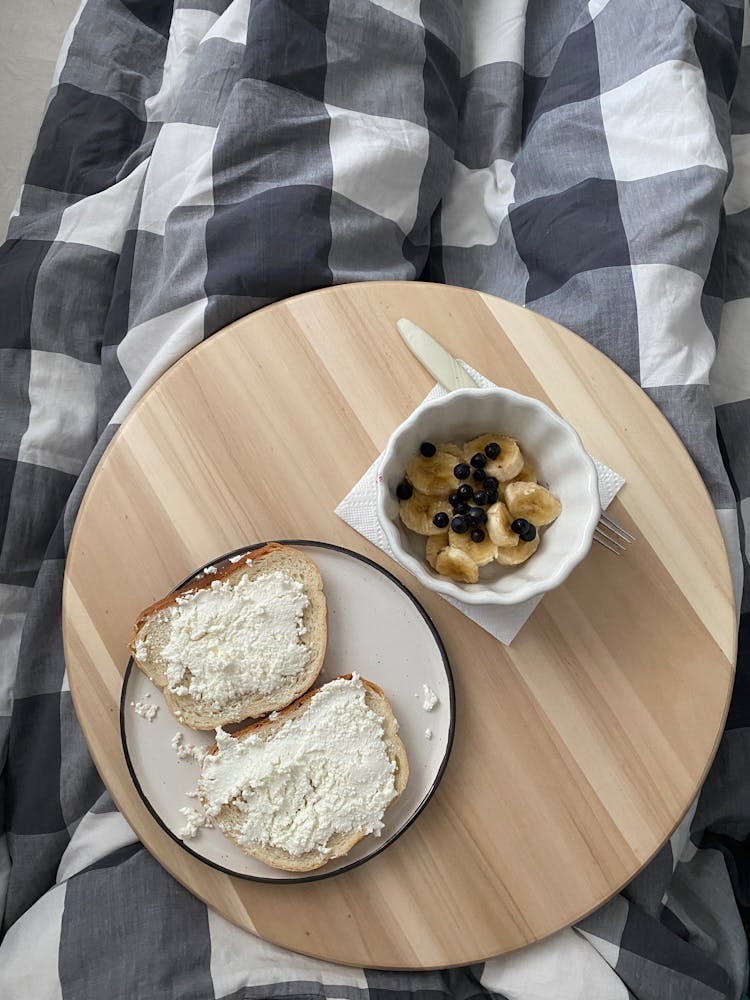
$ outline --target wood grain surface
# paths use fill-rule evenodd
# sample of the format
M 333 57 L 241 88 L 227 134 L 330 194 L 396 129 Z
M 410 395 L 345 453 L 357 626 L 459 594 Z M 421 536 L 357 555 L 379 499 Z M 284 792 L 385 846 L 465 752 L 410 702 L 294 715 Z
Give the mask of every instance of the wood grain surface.
M 70 546 L 64 593 L 64 639 L 71 691 L 92 755 L 117 804 L 147 847 L 173 876 L 235 923 L 272 942 L 336 962 L 386 968 L 429 968 L 474 962 L 531 943 L 582 917 L 620 889 L 664 843 L 694 798 L 717 746 L 733 678 L 735 623 L 730 574 L 720 531 L 700 476 L 674 433 L 642 391 L 599 352 L 571 333 L 541 316 L 477 292 L 430 284 L 389 282 L 349 285 L 303 295 L 257 312 L 212 337 L 173 366 L 136 406 L 105 453 L 83 501 Z M 434 800 L 406 834 L 376 859 L 344 875 L 306 885 L 263 885 L 232 878 L 187 855 L 151 818 L 129 779 L 120 741 L 118 707 L 128 633 L 139 611 L 220 552 L 271 537 L 305 537 L 335 542 L 366 554 L 397 574 L 426 606 L 447 646 L 456 683 L 456 734 L 451 760 Z M 510 647 L 504 647 L 435 594 L 429 592 L 333 514 L 334 507 L 381 451 L 392 431 L 426 395 L 433 383 L 399 338 L 394 321 L 404 314 L 494 381 L 548 402 L 576 427 L 588 449 L 628 479 L 610 511 L 638 536 L 626 557 L 617 558 L 597 545 L 562 587 L 547 596 Z

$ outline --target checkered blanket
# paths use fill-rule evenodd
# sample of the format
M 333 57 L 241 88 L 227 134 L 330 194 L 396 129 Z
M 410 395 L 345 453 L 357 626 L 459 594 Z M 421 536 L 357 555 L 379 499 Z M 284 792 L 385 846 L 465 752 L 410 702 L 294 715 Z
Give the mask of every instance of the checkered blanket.
M 290 954 L 237 930 L 175 883 L 146 852 L 113 806 L 88 755 L 71 702 L 61 647 L 60 594 L 67 541 L 81 496 L 101 451 L 132 404 L 174 360 L 225 324 L 273 300 L 331 283 L 388 278 L 437 280 L 478 288 L 533 307 L 581 333 L 636 379 L 671 421 L 699 467 L 717 509 L 741 595 L 750 498 L 750 47 L 742 50 L 742 0 L 465 0 L 277 0 L 87 0 L 66 36 L 38 141 L 0 259 L 0 895 L 4 905 L 0 993 L 6 1000 L 132 998 L 462 998 L 496 995 L 521 1000 L 715 1000 L 739 997 L 745 987 L 750 870 L 750 589 L 741 602 L 739 675 L 724 737 L 705 787 L 669 843 L 625 891 L 577 926 L 513 955 L 463 970 L 406 974 L 345 969 Z

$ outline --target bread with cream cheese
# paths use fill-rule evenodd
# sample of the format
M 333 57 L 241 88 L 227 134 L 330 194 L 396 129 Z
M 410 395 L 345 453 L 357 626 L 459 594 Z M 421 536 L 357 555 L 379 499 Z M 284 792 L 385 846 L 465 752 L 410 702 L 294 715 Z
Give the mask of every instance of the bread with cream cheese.
M 350 673 L 306 694 L 273 718 L 261 720 L 232 734 L 218 733 L 230 753 L 251 740 L 253 757 L 260 751 L 266 759 L 258 764 L 233 761 L 234 773 L 217 776 L 225 795 L 216 795 L 216 774 L 212 772 L 212 759 L 227 751 L 215 743 L 203 760 L 198 787 L 200 802 L 213 824 L 246 853 L 279 870 L 309 872 L 345 855 L 365 836 L 382 828 L 382 814 L 397 800 L 406 786 L 409 773 L 408 758 L 391 705 L 382 690 L 373 683 Z M 342 728 L 334 709 L 351 714 L 346 701 L 333 707 L 314 703 L 315 695 L 324 695 L 344 682 L 357 689 L 350 694 L 363 694 L 371 730 L 378 733 L 379 740 L 363 745 L 372 758 L 382 754 L 385 759 L 369 769 L 373 775 L 389 776 L 390 785 L 379 788 L 367 784 L 369 760 L 363 762 L 355 747 L 339 747 L 340 774 L 336 775 L 334 754 L 326 753 L 325 738 L 320 736 L 326 725 L 325 713 L 334 715 L 327 721 L 334 734 Z M 288 736 L 291 723 L 304 724 L 304 716 L 317 712 L 307 729 L 307 746 L 302 748 L 298 737 L 296 752 L 290 752 Z M 247 814 L 254 812 L 265 832 L 263 841 L 248 839 Z M 343 739 L 361 740 L 365 721 L 360 697 L 358 718 Z M 362 802 L 362 819 L 367 818 L 367 827 L 340 829 L 358 809 Z M 338 824 L 324 843 L 300 851 L 300 841 L 321 836 Z M 289 827 L 298 826 L 295 851 L 284 846 L 290 838 Z M 241 783 L 227 803 L 221 804 L 238 775 Z M 322 795 L 329 796 L 329 803 L 319 801 Z
M 201 579 L 190 583 L 145 609 L 137 620 L 129 644 L 135 663 L 162 691 L 169 710 L 183 724 L 201 730 L 260 717 L 287 706 L 312 686 L 321 670 L 327 643 L 327 607 L 321 576 L 314 562 L 296 548 L 270 543 L 217 570 L 211 566 Z

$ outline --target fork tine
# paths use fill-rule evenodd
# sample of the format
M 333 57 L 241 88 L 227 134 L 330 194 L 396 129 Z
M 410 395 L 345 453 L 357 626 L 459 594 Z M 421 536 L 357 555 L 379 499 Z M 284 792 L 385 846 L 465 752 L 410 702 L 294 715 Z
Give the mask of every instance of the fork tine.
M 594 540 L 610 551 L 617 555 L 623 554 L 625 550 L 625 546 L 609 536 L 599 528 L 596 528 L 594 534 Z
M 605 527 L 614 532 L 622 538 L 629 542 L 633 542 L 635 540 L 634 536 L 625 529 L 612 517 L 603 510 L 600 517 L 600 522 L 604 523 Z
M 599 523 L 596 529 L 601 535 L 622 551 L 624 551 L 629 543 L 623 539 L 621 539 L 616 535 L 611 533 L 606 526 Z

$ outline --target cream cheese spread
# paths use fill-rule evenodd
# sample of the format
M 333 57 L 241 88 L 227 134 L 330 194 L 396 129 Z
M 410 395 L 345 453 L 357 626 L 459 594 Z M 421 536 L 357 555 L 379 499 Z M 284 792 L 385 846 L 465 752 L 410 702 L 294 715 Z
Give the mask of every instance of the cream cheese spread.
M 171 739 L 171 747 L 177 753 L 179 761 L 189 761 L 200 762 L 206 754 L 208 747 L 186 743 L 182 732 L 178 731 Z
M 150 722 L 154 720 L 159 710 L 159 706 L 155 704 L 149 704 L 144 701 L 130 702 L 136 714 Z
M 301 638 L 304 634 L 303 613 L 310 603 L 302 584 L 283 572 L 275 571 L 253 577 L 244 574 L 239 580 L 213 580 L 209 587 L 189 592 L 177 598 L 176 603 L 162 611 L 170 630 L 169 640 L 161 651 L 168 689 L 176 695 L 190 695 L 217 710 L 250 693 L 269 694 L 303 672 L 311 654 Z M 136 644 L 136 656 L 142 662 L 148 662 L 148 633 Z
M 218 753 L 205 757 L 198 787 L 209 817 L 216 817 L 227 803 L 236 808 L 239 818 L 241 843 L 278 847 L 297 857 L 311 851 L 329 852 L 328 843 L 334 835 L 355 832 L 381 834 L 384 812 L 396 794 L 394 779 L 396 764 L 388 756 L 382 720 L 366 703 L 364 686 L 356 674 L 351 680 L 339 679 L 327 684 L 311 697 L 305 712 L 284 722 L 267 735 L 252 733 L 241 741 L 217 728 Z M 218 826 L 235 828 L 236 812 L 231 823 L 219 815 Z
M 439 702 L 437 694 L 427 685 L 423 683 L 422 688 L 422 698 L 423 696 L 422 707 L 425 712 L 431 712 Z
M 178 836 L 184 839 L 193 839 L 201 827 L 211 827 L 211 823 L 203 811 L 195 809 L 191 807 L 182 807 L 178 810 L 185 819 L 185 825 L 178 832 Z

